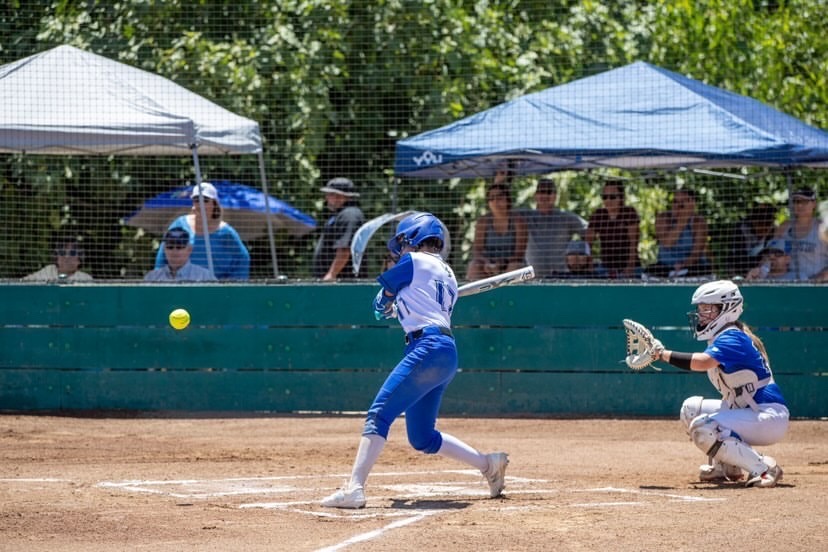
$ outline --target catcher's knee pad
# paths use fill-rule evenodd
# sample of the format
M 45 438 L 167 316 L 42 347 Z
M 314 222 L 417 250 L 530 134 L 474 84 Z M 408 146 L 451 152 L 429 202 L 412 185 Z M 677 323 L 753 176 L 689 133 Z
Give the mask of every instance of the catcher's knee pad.
M 709 457 L 715 457 L 716 453 L 721 445 L 721 440 L 722 436 L 719 424 L 707 415 L 696 416 L 690 423 L 688 431 L 692 440 L 697 447 Z
M 693 396 L 686 399 L 683 403 L 680 412 L 680 419 L 685 426 L 689 428 L 693 419 L 700 415 L 702 410 L 703 398 L 702 396 Z

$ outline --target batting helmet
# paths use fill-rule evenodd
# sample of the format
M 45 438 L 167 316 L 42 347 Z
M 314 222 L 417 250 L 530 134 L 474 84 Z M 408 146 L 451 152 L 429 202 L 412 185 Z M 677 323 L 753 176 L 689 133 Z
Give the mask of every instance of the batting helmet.
M 397 227 L 394 237 L 389 240 L 387 245 L 392 254 L 399 256 L 404 246 L 410 246 L 416 248 L 424 241 L 429 238 L 437 238 L 440 242 L 439 247 L 442 247 L 445 242 L 445 237 L 442 224 L 438 218 L 429 213 L 415 213 L 400 221 Z

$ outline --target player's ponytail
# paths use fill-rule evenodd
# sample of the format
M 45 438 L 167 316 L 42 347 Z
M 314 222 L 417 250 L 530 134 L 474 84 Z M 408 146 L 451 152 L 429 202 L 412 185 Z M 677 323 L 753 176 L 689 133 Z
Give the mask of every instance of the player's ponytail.
M 753 333 L 749 327 L 741 321 L 739 320 L 734 323 L 736 326 L 750 337 L 754 345 L 764 358 L 769 367 L 770 364 L 769 358 L 764 345 L 761 339 Z

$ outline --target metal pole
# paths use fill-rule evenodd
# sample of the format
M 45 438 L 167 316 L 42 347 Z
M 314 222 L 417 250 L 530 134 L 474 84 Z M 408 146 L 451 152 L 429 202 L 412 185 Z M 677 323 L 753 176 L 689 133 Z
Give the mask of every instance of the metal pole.
M 202 231 L 204 236 L 206 252 L 208 264 L 208 269 L 215 275 L 213 260 L 210 241 L 210 235 L 202 192 L 203 192 L 201 184 L 202 180 L 197 149 L 197 144 L 192 144 L 191 147 L 193 154 L 195 174 L 196 176 L 196 186 L 199 191 L 198 197 L 199 199 L 199 205 L 202 221 Z
M 262 150 L 258 152 L 260 175 L 263 191 L 265 195 L 265 200 L 266 220 L 272 261 L 274 274 L 274 278 L 278 278 L 279 276 L 276 248 L 271 213 L 270 200 L 268 189 Z

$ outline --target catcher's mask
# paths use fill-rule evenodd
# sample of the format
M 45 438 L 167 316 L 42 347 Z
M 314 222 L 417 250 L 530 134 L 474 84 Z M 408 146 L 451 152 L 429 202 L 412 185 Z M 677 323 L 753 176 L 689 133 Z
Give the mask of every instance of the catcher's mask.
M 728 280 L 720 280 L 704 284 L 695 291 L 692 297 L 691 303 L 697 306 L 697 310 L 687 313 L 691 328 L 696 339 L 700 341 L 705 341 L 714 337 L 727 325 L 736 322 L 743 312 L 743 298 L 738 287 L 732 282 Z M 698 305 L 714 305 L 719 307 L 718 313 L 712 316 L 700 316 Z

